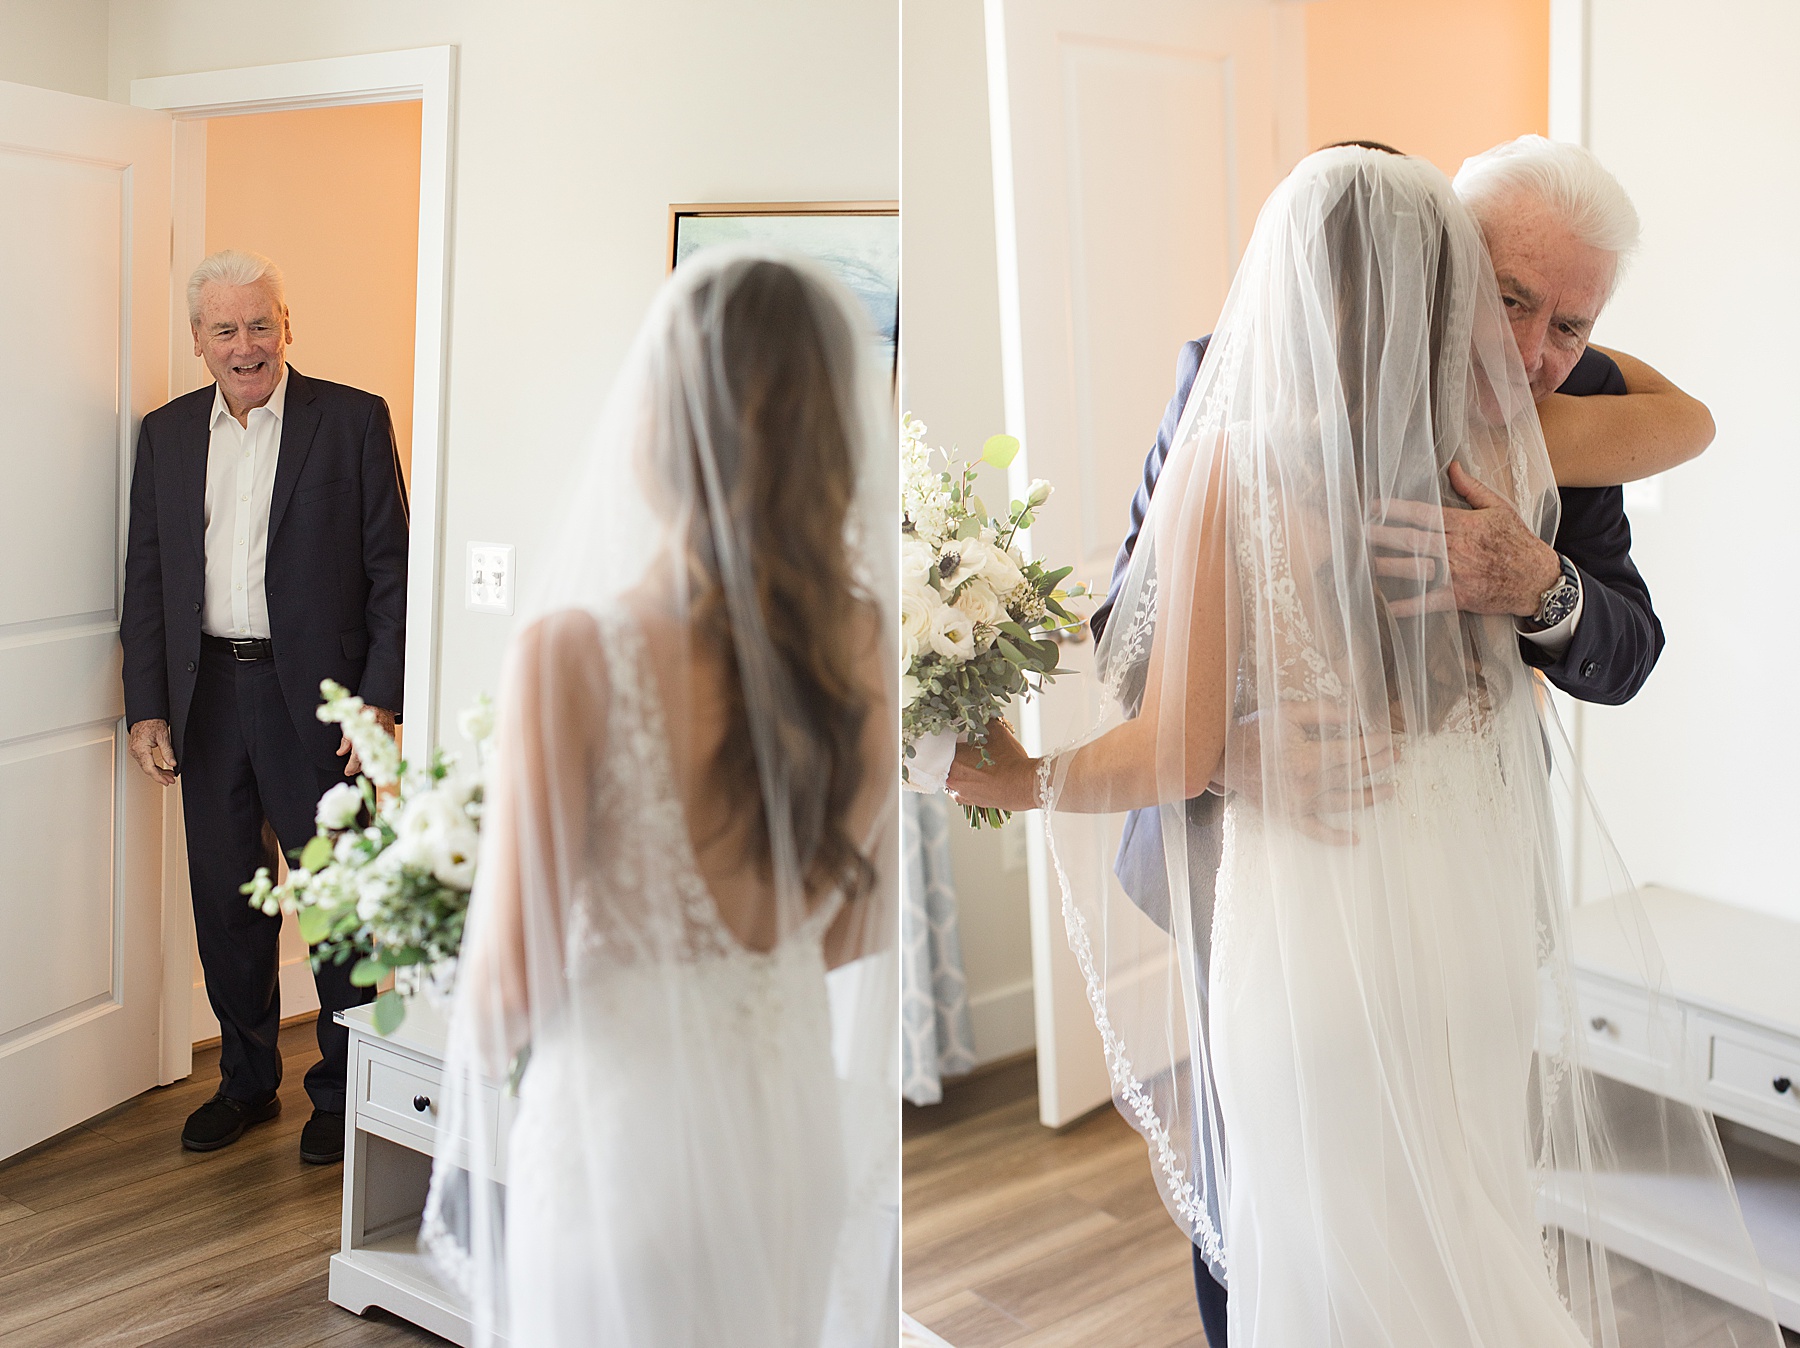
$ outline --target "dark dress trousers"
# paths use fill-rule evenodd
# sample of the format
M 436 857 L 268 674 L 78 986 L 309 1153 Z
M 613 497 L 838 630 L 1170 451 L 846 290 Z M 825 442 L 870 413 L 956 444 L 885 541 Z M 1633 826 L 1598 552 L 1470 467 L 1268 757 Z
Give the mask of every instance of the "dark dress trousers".
M 408 529 L 407 505 L 388 406 L 378 395 L 304 376 L 290 367 L 270 510 L 264 582 L 273 658 L 244 662 L 201 641 L 205 570 L 204 505 L 214 386 L 181 396 L 143 418 L 132 482 L 121 635 L 127 722 L 167 720 L 180 777 L 197 939 L 209 999 L 221 1026 L 221 1091 L 230 1098 L 260 1103 L 280 1085 L 277 919 L 254 911 L 239 889 L 261 864 L 275 864 L 264 843 L 265 819 L 285 852 L 297 849 L 312 835 L 315 804 L 329 785 L 344 780 L 339 729 L 316 718 L 323 678 L 342 683 L 373 706 L 401 712 Z M 321 1005 L 316 1032 L 323 1060 L 307 1073 L 305 1086 L 316 1109 L 344 1111 L 348 1034 L 331 1020 L 333 1012 L 368 1001 L 373 991 L 350 986 L 347 967 L 326 966 L 315 975 Z
M 1663 648 L 1664 637 L 1645 583 L 1629 557 L 1631 539 L 1620 487 L 1561 489 L 1561 517 L 1553 545 L 1582 573 L 1583 612 L 1566 652 L 1554 659 L 1533 643 L 1520 639 L 1522 657 L 1562 690 L 1582 701 L 1614 705 L 1628 701 L 1645 683 Z M 1116 559 L 1109 594 L 1089 621 L 1098 644 L 1119 594 L 1156 485 L 1211 337 L 1183 345 L 1177 363 L 1177 384 L 1144 467 L 1144 479 L 1131 502 L 1129 530 Z M 1127 820 L 1114 870 L 1123 888 L 1137 906 L 1168 930 L 1170 900 L 1164 855 L 1162 811 L 1134 810 Z M 1222 797 L 1209 793 L 1187 803 L 1185 827 L 1189 877 L 1215 876 L 1220 861 Z M 1574 396 L 1626 394 L 1625 379 L 1612 359 L 1590 347 L 1557 391 Z M 1226 1292 L 1194 1247 L 1196 1288 L 1207 1337 L 1216 1348 L 1226 1345 Z M 1193 895 L 1194 930 L 1203 942 L 1211 929 L 1211 885 L 1199 885 Z M 1205 978 L 1209 951 L 1197 951 L 1200 977 Z M 1214 1146 L 1216 1139 L 1200 1138 L 1201 1146 Z

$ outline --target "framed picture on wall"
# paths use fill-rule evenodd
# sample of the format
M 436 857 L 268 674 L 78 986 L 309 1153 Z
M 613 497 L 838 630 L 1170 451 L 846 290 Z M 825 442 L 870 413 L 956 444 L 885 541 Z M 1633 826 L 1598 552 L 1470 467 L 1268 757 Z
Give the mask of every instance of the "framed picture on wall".
M 744 242 L 766 244 L 808 256 L 828 267 L 868 307 L 888 368 L 897 375 L 899 228 L 898 202 L 820 202 L 680 204 L 670 206 L 669 266 L 672 270 L 697 251 L 713 245 Z

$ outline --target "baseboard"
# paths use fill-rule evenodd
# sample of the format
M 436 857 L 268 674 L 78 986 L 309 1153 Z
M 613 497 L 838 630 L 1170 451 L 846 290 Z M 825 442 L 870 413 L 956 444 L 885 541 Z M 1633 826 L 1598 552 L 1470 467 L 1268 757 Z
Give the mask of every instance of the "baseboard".
M 1032 981 L 1027 979 L 1018 983 L 978 994 L 970 997 L 969 1006 L 977 1066 L 1002 1060 L 1033 1049 L 1035 1045 L 1035 1012 Z

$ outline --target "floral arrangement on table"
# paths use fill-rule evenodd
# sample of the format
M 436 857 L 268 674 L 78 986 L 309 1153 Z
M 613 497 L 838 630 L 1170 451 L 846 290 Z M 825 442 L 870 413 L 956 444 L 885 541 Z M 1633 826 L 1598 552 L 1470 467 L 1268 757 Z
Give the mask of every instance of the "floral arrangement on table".
M 243 889 L 251 905 L 267 915 L 294 913 L 316 968 L 356 960 L 349 974 L 353 985 L 372 987 L 394 972 L 396 988 L 377 997 L 373 1010 L 375 1027 L 383 1036 L 394 1032 L 405 1018 L 407 993 L 421 991 L 434 998 L 449 992 L 476 870 L 488 746 L 493 730 L 492 707 L 485 695 L 459 717 L 459 728 L 475 747 L 474 764 L 465 766 L 455 755 L 437 749 L 426 767 L 412 770 L 400 756 L 397 742 L 359 698 L 329 679 L 323 683 L 319 720 L 341 726 L 363 768 L 357 779 L 333 785 L 317 804 L 317 834 L 295 855 L 284 884 L 276 885 L 266 866 Z
M 1005 516 L 991 515 L 974 490 L 980 461 L 1005 470 L 1019 451 L 1019 441 L 1001 434 L 987 440 L 977 463 L 960 461 L 955 452 L 929 448 L 924 424 L 908 414 L 902 424 L 901 629 L 902 777 L 914 789 L 939 789 L 957 739 L 984 746 L 987 726 L 1015 699 L 1027 699 L 1064 670 L 1058 666 L 1058 636 L 1079 627 L 1087 615 L 1089 592 L 1082 584 L 1063 586 L 1073 567 L 1049 569 L 1040 561 L 1025 559 L 1018 539 L 1053 493 L 1049 483 L 1034 479 L 1022 500 L 1013 500 Z M 971 826 L 998 826 L 1009 816 L 1001 810 L 964 807 Z M 932 766 L 920 763 L 922 749 Z

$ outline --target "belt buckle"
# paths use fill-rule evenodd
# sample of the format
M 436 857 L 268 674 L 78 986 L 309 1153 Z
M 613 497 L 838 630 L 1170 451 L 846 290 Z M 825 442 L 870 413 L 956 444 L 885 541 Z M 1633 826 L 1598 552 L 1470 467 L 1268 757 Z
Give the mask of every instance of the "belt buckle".
M 235 661 L 246 663 L 255 662 L 265 657 L 260 649 L 266 644 L 259 639 L 248 639 L 240 641 L 235 640 L 231 643 Z

